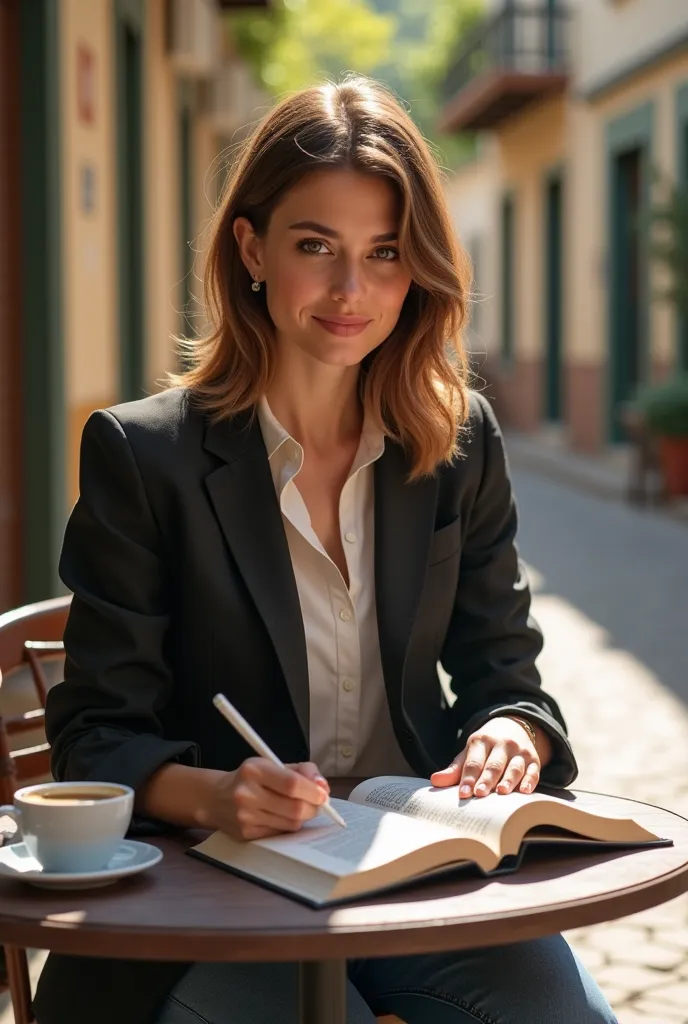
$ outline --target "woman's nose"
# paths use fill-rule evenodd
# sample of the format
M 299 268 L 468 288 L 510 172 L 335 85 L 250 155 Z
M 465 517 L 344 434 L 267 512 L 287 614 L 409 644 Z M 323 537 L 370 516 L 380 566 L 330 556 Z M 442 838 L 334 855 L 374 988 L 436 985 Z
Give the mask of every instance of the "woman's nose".
M 336 267 L 331 287 L 331 295 L 334 300 L 352 300 L 360 297 L 363 289 L 362 272 L 360 267 L 353 261 L 344 261 Z

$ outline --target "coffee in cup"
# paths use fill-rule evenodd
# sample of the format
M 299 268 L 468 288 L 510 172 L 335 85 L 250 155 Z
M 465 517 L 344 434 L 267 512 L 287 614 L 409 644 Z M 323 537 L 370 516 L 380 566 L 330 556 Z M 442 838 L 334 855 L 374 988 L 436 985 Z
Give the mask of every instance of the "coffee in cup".
M 0 814 L 7 814 L 16 821 L 27 850 L 46 872 L 88 872 L 105 868 L 115 853 L 129 826 L 133 810 L 134 792 L 130 787 L 121 784 L 100 782 L 52 782 L 22 788 L 15 793 L 13 806 L 0 807 Z

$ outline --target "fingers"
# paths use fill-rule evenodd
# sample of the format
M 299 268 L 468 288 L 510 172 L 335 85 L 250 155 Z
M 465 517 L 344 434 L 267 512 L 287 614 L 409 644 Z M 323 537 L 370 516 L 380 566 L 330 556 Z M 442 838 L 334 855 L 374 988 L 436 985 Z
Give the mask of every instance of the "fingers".
M 485 741 L 477 740 L 470 743 L 461 781 L 459 795 L 466 796 L 472 792 L 477 796 L 485 796 L 493 790 L 504 773 L 508 762 L 508 755 L 505 747 L 500 743 L 495 744 L 491 749 Z
M 321 773 L 317 765 L 312 762 L 300 762 L 302 763 L 292 764 L 287 766 L 315 782 L 329 794 L 330 788 L 328 781 Z
M 520 783 L 524 775 L 526 766 L 525 758 L 521 755 L 517 755 L 511 758 L 502 777 L 497 786 L 497 792 L 502 793 L 507 793 L 512 791 L 514 787 Z
M 432 775 L 431 781 L 434 786 L 459 785 L 459 799 L 485 796 L 492 792 L 504 794 L 517 790 L 524 793 L 531 793 L 538 784 L 540 773 L 540 761 L 531 745 L 529 750 L 512 739 L 496 739 L 475 734 L 470 737 L 466 748 L 452 763 L 449 767 Z
M 433 773 L 430 779 L 432 786 L 443 787 L 456 785 L 459 781 L 466 755 L 464 750 L 454 760 L 451 765 L 444 769 Z
M 322 805 L 323 795 L 330 787 L 325 788 L 313 776 L 321 776 L 316 766 L 309 763 L 291 766 L 278 766 L 263 758 L 248 758 L 238 771 L 243 772 L 245 779 L 259 785 L 273 793 L 292 800 L 301 800 L 316 806 Z
M 321 784 L 316 780 L 320 773 L 315 765 L 293 766 L 278 766 L 262 758 L 248 758 L 236 771 L 232 784 L 232 824 L 231 831 L 245 841 L 282 832 L 296 831 L 307 821 L 316 816 L 327 797 L 328 790 L 327 783 Z M 302 766 L 305 772 L 297 771 Z
M 533 761 L 527 767 L 522 781 L 519 788 L 521 792 L 528 793 L 533 791 L 539 782 L 540 772 L 540 766 L 537 762 Z

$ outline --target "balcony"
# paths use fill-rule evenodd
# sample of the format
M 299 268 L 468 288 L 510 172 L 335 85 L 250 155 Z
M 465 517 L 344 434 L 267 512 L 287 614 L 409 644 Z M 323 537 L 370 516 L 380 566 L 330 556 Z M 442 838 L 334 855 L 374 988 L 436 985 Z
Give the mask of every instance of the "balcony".
M 444 106 L 440 118 L 440 129 L 447 132 L 492 129 L 531 103 L 564 92 L 569 78 L 569 12 L 553 5 L 539 6 L 513 4 L 478 25 L 463 41 L 445 79 L 443 93 Z

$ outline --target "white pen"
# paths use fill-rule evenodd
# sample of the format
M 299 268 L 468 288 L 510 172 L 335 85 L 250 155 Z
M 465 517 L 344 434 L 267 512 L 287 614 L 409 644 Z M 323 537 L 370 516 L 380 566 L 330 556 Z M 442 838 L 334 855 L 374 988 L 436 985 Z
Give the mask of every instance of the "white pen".
M 223 694 L 219 693 L 213 697 L 213 704 L 218 710 L 252 748 L 259 755 L 266 758 L 279 767 L 285 767 L 283 763 L 227 698 Z M 335 822 L 345 828 L 347 823 L 331 805 L 329 799 L 319 808 Z

